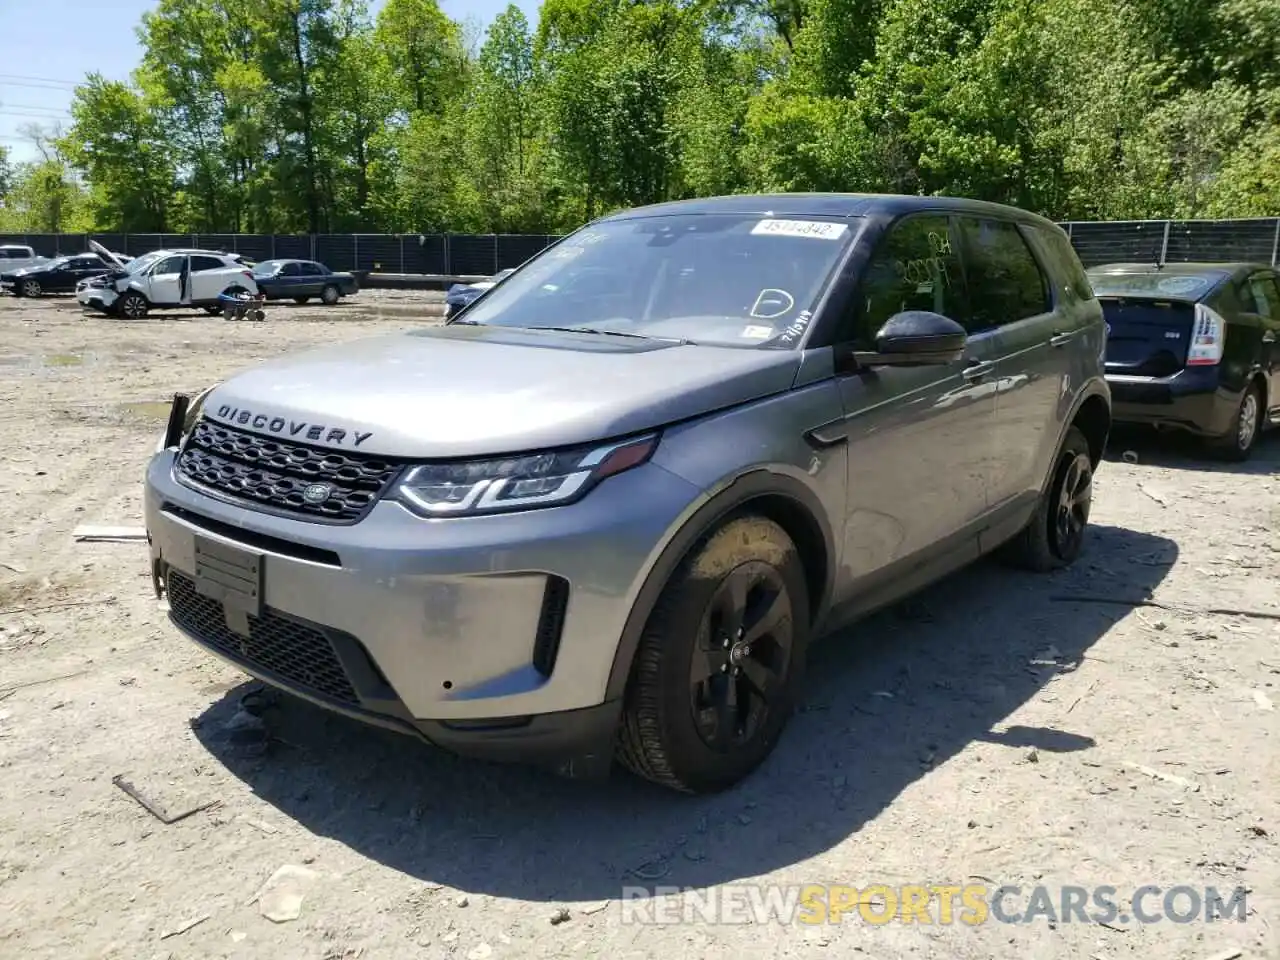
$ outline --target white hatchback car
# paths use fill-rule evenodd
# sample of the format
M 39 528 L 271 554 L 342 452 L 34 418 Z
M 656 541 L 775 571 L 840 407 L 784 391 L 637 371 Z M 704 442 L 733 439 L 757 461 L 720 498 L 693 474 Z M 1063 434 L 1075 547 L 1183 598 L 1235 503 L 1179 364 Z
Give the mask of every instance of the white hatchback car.
M 258 289 L 250 269 L 236 255 L 193 249 L 157 250 L 136 258 L 121 269 L 101 277 L 82 282 L 77 288 L 76 297 L 83 306 L 130 319 L 140 319 L 153 309 L 199 307 L 215 313 L 220 309 L 219 297 L 223 294 L 245 293 L 257 296 Z

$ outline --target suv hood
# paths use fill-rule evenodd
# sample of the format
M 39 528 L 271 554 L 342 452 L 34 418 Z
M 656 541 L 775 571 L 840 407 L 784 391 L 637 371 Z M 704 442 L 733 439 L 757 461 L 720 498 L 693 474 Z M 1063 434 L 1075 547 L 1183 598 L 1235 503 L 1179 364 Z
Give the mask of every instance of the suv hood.
M 801 360 L 798 351 L 685 345 L 664 341 L 481 326 L 453 325 L 329 346 L 270 361 L 232 377 L 211 392 L 201 406 L 204 417 L 295 442 L 409 459 L 476 457 L 587 443 L 630 434 L 789 389 Z

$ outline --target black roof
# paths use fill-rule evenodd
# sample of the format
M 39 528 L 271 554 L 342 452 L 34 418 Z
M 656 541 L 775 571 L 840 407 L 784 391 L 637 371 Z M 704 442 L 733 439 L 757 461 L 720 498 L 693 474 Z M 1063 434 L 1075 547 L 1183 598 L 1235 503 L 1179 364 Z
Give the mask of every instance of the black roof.
M 634 208 L 601 217 L 602 221 L 687 214 L 735 214 L 769 216 L 805 216 L 850 217 L 877 215 L 899 216 L 907 213 L 930 211 L 1006 217 L 1057 227 L 1052 221 L 1016 207 L 955 197 L 929 197 L 893 194 L 819 193 L 775 193 L 750 195 L 733 195 L 676 201 Z

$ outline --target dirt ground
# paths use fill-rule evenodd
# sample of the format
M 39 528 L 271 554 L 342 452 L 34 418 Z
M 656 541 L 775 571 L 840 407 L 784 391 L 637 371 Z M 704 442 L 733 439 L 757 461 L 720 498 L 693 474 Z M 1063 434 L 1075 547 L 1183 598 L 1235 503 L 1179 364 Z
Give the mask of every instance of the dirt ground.
M 272 747 L 263 757 L 238 749 L 226 725 L 253 684 L 178 636 L 153 596 L 142 543 L 73 543 L 77 523 L 140 525 L 142 470 L 162 428 L 167 399 L 286 350 L 414 326 L 438 311 L 439 295 L 366 292 L 338 307 L 274 307 L 264 324 L 168 314 L 136 323 L 82 316 L 74 301 L 0 299 L 0 775 L 0 956 L 78 958 L 662 958 L 899 957 L 1194 960 L 1280 957 L 1280 619 L 1207 612 L 1222 607 L 1280 616 L 1276 577 L 1280 563 L 1280 435 L 1267 440 L 1253 463 L 1235 468 L 1201 461 L 1187 445 L 1120 436 L 1099 472 L 1089 554 L 1073 570 L 1043 578 L 980 564 L 815 649 L 807 702 L 771 761 L 741 788 L 716 798 L 679 798 L 620 774 L 604 785 L 573 784 L 538 772 L 453 759 L 400 735 L 366 728 L 285 698 L 266 712 Z M 621 900 L 628 885 L 827 884 L 1021 884 L 1024 900 L 1033 886 L 1113 886 L 1123 913 L 1138 886 L 1247 888 L 1245 920 L 1088 923 L 1040 916 L 1027 923 L 870 923 L 851 913 L 843 923 L 636 924 Z M 303 899 L 298 918 L 274 923 L 254 896 L 286 864 Z M 175 814 L 205 803 L 215 805 L 165 825 L 112 783 L 118 775 Z M 1148 596 L 1175 610 L 1064 598 Z

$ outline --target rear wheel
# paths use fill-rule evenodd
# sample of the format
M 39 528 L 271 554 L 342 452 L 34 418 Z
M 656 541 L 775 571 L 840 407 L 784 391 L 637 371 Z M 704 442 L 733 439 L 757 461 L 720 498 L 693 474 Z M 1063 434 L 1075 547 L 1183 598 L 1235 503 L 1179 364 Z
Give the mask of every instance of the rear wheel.
M 326 285 L 322 290 L 320 298 L 325 305 L 331 306 L 337 303 L 340 297 L 340 291 L 335 285 Z
M 42 287 L 38 280 L 28 278 L 24 280 L 21 285 L 21 294 L 26 297 L 33 298 L 39 298 L 42 294 Z
M 794 543 L 778 525 L 762 517 L 746 516 L 731 520 L 711 535 L 676 571 L 662 593 L 646 626 L 631 671 L 617 743 L 618 760 L 637 775 L 684 793 L 711 793 L 729 788 L 751 773 L 772 752 L 791 714 L 803 675 L 809 627 L 809 604 L 803 566 Z
M 1052 474 L 1030 522 L 1023 531 L 1007 543 L 1001 550 L 1002 559 L 1016 566 L 1039 572 L 1047 572 L 1068 566 L 1076 560 L 1083 549 L 1092 500 L 1093 464 L 1087 440 L 1078 428 L 1070 427 L 1055 462 Z
M 1210 451 L 1223 459 L 1239 462 L 1247 460 L 1251 457 L 1261 432 L 1264 413 L 1264 403 L 1261 391 L 1256 381 L 1245 391 L 1237 407 L 1232 429 L 1222 436 L 1209 442 Z
M 140 319 L 145 318 L 148 312 L 149 306 L 146 300 L 142 295 L 135 292 L 130 292 L 123 295 L 117 303 L 118 314 L 128 319 Z

